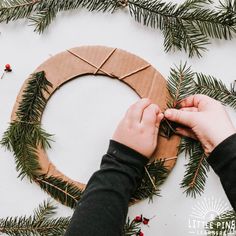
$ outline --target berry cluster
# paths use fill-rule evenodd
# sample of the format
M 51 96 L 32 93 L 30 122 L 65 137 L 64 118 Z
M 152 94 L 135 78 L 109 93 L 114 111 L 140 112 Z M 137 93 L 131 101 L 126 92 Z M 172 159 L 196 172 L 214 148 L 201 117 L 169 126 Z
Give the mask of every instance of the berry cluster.
M 139 215 L 135 217 L 134 220 L 135 222 L 139 223 L 143 223 L 144 225 L 148 225 L 148 224 L 150 220 L 150 219 L 143 217 L 143 215 Z M 140 229 L 139 232 L 135 235 L 138 236 L 144 236 L 144 234 Z

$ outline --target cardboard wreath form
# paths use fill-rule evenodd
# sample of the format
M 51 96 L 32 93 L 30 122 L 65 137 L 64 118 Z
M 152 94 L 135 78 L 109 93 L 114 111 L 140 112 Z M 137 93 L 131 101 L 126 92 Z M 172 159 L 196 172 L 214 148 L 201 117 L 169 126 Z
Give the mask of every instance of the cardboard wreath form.
M 98 46 L 83 46 L 65 51 L 52 57 L 38 67 L 34 73 L 44 71 L 47 79 L 53 86 L 48 87 L 48 93 L 44 93 L 46 103 L 54 92 L 65 83 L 73 79 L 87 74 L 98 75 L 105 75 L 112 79 L 117 79 L 125 83 L 133 89 L 141 98 L 148 97 L 163 110 L 167 107 L 167 101 L 169 97 L 168 91 L 166 87 L 166 81 L 158 71 L 147 62 L 139 57 L 120 49 Z M 37 175 L 32 179 L 37 183 L 45 190 L 50 193 L 50 188 L 55 188 L 56 191 L 60 189 L 49 182 L 52 180 L 61 180 L 60 184 L 63 186 L 63 190 L 67 197 L 73 198 L 73 190 L 70 189 L 72 185 L 83 191 L 86 185 L 78 181 L 70 179 L 58 170 L 50 161 L 44 148 L 39 145 L 36 149 L 38 163 L 40 167 Z M 165 167 L 170 171 L 173 167 L 176 161 L 178 145 L 180 140 L 178 136 L 174 135 L 170 139 L 160 136 L 158 139 L 158 146 L 152 158 L 156 160 L 163 160 Z M 19 107 L 24 98 L 24 92 L 30 79 L 25 82 L 17 98 L 11 118 L 12 122 L 16 121 Z M 67 206 L 66 199 L 59 200 Z M 39 123 L 42 116 L 43 110 L 41 111 Z M 57 199 L 60 197 L 54 196 Z

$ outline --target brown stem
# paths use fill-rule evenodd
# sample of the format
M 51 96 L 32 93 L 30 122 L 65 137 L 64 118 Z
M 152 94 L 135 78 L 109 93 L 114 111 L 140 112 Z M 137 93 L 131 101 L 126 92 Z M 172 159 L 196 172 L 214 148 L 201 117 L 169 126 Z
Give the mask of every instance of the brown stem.
M 193 188 L 195 184 L 197 176 L 199 172 L 200 167 L 205 157 L 205 154 L 203 154 L 199 162 L 197 169 L 191 182 L 189 185 L 190 188 Z
M 49 185 L 54 188 L 65 194 L 65 195 L 71 197 L 75 202 L 79 201 L 77 199 L 66 191 L 65 191 L 58 187 L 50 183 L 49 182 L 39 178 L 34 179 L 39 182 L 45 183 L 45 184 Z M 47 189 L 46 192 L 48 192 Z

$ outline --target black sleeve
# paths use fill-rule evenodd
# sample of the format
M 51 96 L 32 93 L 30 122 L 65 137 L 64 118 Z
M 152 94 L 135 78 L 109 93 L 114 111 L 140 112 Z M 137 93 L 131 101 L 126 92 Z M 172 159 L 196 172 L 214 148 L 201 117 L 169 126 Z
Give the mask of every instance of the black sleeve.
M 102 160 L 100 170 L 94 173 L 90 179 L 80 201 L 78 203 L 69 226 L 65 235 L 68 236 L 90 236 L 94 235 L 99 236 L 118 236 L 122 235 L 128 209 L 129 200 L 144 172 L 144 167 L 147 163 L 148 159 L 134 150 L 126 146 L 115 141 L 111 140 L 106 156 L 105 154 Z
M 228 198 L 231 203 L 232 207 L 236 210 L 236 134 L 234 134 L 226 139 L 215 148 L 211 154 L 207 159 L 208 163 L 209 163 L 220 178 L 222 184 Z

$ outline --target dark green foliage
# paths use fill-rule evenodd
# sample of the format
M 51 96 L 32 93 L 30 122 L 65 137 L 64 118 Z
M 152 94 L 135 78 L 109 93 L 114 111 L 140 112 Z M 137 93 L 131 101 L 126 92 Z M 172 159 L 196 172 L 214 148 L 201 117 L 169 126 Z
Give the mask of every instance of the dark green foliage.
M 201 56 L 202 51 L 206 51 L 206 45 L 210 43 L 209 38 L 230 39 L 232 38 L 236 31 L 236 27 L 235 22 L 236 16 L 232 14 L 228 11 L 212 9 L 208 6 L 212 5 L 211 1 L 205 0 L 187 0 L 182 4 L 166 3 L 162 1 L 148 0 L 136 0 L 132 1 L 128 1 L 128 6 L 129 6 L 131 15 L 139 22 L 141 22 L 145 25 L 160 29 L 163 33 L 165 38 L 164 43 L 165 49 L 166 51 L 175 50 L 183 50 L 189 53 L 190 58 L 195 55 Z
M 40 147 L 44 149 L 50 147 L 51 135 L 45 132 L 41 127 L 39 123 L 41 113 L 46 105 L 45 93 L 49 93 L 48 87 L 51 87 L 51 83 L 45 79 L 45 75 L 44 71 L 33 74 L 30 78 L 22 96 L 22 100 L 19 105 L 18 109 L 16 113 L 17 117 L 15 121 L 11 122 L 8 128 L 5 132 L 1 141 L 1 145 L 6 147 L 8 150 L 13 151 L 16 163 L 16 168 L 19 173 L 19 177 L 23 178 L 27 176 L 31 180 L 37 175 L 40 168 L 37 157 L 37 147 Z
M 33 214 L 29 216 L 13 217 L 8 217 L 4 219 L 0 219 L 0 234 L 4 233 L 10 236 L 62 236 L 65 234 L 66 230 L 69 225 L 71 218 L 69 217 L 62 217 L 52 218 L 55 216 L 57 208 L 49 201 L 46 201 L 42 203 L 44 204 L 40 204 L 37 209 L 34 210 Z M 140 223 L 138 222 L 132 221 L 128 218 L 124 226 L 124 231 L 123 236 L 133 236 L 140 232 Z
M 62 1 L 48 0 L 5 0 L 0 3 L 0 22 L 6 21 L 7 22 L 21 18 L 26 18 L 30 19 L 31 24 L 35 26 L 35 31 L 42 33 L 55 18 L 60 11 L 65 11 L 73 9 L 85 8 L 90 11 L 113 12 L 118 9 L 126 7 L 128 8 L 131 16 L 137 21 L 147 26 L 153 27 L 161 30 L 164 36 L 164 46 L 166 51 L 184 50 L 188 53 L 190 57 L 196 55 L 200 57 L 205 50 L 206 52 L 206 47 L 210 42 L 209 38 L 215 38 L 228 40 L 235 36 L 236 30 L 236 16 L 235 12 L 236 6 L 236 1 L 228 0 L 223 3 L 219 2 L 219 6 L 213 9 L 211 0 L 187 0 L 181 4 L 176 4 L 159 0 L 128 0 L 124 3 L 120 0 L 66 0 Z
M 170 70 L 170 75 L 168 79 L 167 87 L 170 94 L 171 98 L 168 105 L 169 107 L 174 108 L 178 107 L 178 102 L 187 97 L 193 93 L 194 77 L 194 73 L 192 72 L 191 67 L 187 67 L 187 63 L 183 64 L 181 63 L 178 67 L 172 68 Z
M 23 178 L 27 176 L 31 179 L 36 175 L 37 175 L 40 168 L 37 157 L 37 147 L 39 146 L 45 149 L 46 148 L 50 147 L 51 135 L 46 133 L 38 124 L 23 123 L 19 121 L 16 121 L 11 123 L 7 130 L 5 132 L 1 141 L 1 145 L 6 147 L 8 150 L 13 151 L 15 159 L 17 172 L 19 170 L 19 177 Z
M 190 139 L 184 143 L 181 147 L 189 156 L 189 161 L 187 165 L 186 163 L 186 169 L 184 177 L 183 181 L 182 179 L 181 187 L 186 189 L 184 191 L 188 197 L 189 194 L 190 196 L 195 198 L 197 195 L 201 195 L 203 193 L 207 176 L 207 172 L 209 171 L 209 165 L 207 161 L 206 160 L 206 156 L 200 142 L 194 140 L 190 141 Z M 185 146 L 186 148 L 183 147 Z
M 170 98 L 167 103 L 168 108 L 179 108 L 178 103 L 183 99 L 187 97 L 195 92 L 194 83 L 194 74 L 191 69 L 192 68 L 187 66 L 187 63 L 183 64 L 181 63 L 179 67 L 171 68 L 170 72 L 170 76 L 168 77 L 167 86 L 168 92 L 169 90 Z M 168 119 L 163 119 L 163 120 L 160 127 L 160 134 L 165 137 L 169 139 L 172 135 L 176 133 L 175 129 L 177 126 L 177 124 L 171 121 L 166 120 Z
M 21 18 L 27 18 L 32 13 L 34 6 L 35 5 L 40 1 L 28 0 L 1 0 L 0 3 L 0 22 L 7 22 L 17 20 Z
M 196 78 L 195 85 L 195 93 L 204 94 L 213 98 L 221 102 L 226 105 L 228 105 L 235 109 L 236 109 L 236 96 L 235 83 L 231 83 L 231 87 L 229 90 L 227 87 L 222 81 L 217 79 L 214 77 L 209 75 L 205 75 L 201 73 L 195 73 Z
M 42 203 L 34 212 L 30 217 L 25 216 L 19 217 L 8 217 L 5 219 L 0 219 L 0 232 L 6 234 L 10 236 L 33 236 L 31 235 L 40 236 L 63 236 L 68 226 L 70 221 L 70 217 L 64 217 L 52 218 L 55 214 L 56 207 L 51 204 L 53 203 L 47 202 Z
M 35 8 L 35 14 L 34 14 L 30 17 L 29 17 L 32 23 L 35 27 L 35 31 L 42 33 L 49 24 L 53 21 L 56 16 L 58 12 L 80 8 L 80 7 L 88 9 L 90 11 L 92 11 L 113 12 L 119 5 L 115 0 L 82 0 L 65 0 L 67 1 L 42 0 Z
M 23 92 L 22 99 L 17 112 L 17 117 L 20 121 L 29 122 L 39 122 L 39 120 L 40 116 L 46 105 L 47 98 L 46 100 L 45 95 L 49 93 L 49 87 L 52 87 L 52 84 L 46 79 L 44 70 L 31 75 L 26 88 Z
M 49 194 L 55 199 L 65 205 L 71 208 L 75 208 L 78 200 L 80 199 L 82 192 L 83 191 L 73 184 L 62 180 L 63 179 L 52 177 L 47 177 L 46 175 L 42 175 L 42 176 L 37 177 L 33 180 L 39 184 L 41 188 Z
M 131 221 L 128 217 L 126 224 L 124 226 L 124 231 L 123 236 L 134 236 L 138 235 L 138 234 L 140 231 L 141 230 L 140 225 L 142 223 L 138 222 L 137 222 L 134 220 Z
M 152 201 L 153 196 L 158 196 L 160 191 L 159 192 L 159 187 L 164 181 L 167 177 L 168 175 L 168 171 L 165 167 L 164 165 L 164 161 L 154 161 L 154 162 L 147 164 L 144 175 L 138 187 L 135 192 L 132 196 L 131 201 L 132 202 L 136 200 L 140 200 L 148 198 Z
M 236 215 L 235 211 L 231 210 L 229 211 L 227 211 L 218 216 L 212 221 L 208 223 L 206 227 L 207 233 L 208 236 L 221 235 L 226 235 L 224 236 L 231 235 L 235 235 L 236 233 L 235 224 L 236 226 Z

